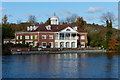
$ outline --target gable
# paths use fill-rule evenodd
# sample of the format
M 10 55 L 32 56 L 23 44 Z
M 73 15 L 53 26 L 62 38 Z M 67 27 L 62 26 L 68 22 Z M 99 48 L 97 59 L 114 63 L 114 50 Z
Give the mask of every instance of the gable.
M 64 29 L 59 32 L 78 32 L 70 27 L 68 27 Z

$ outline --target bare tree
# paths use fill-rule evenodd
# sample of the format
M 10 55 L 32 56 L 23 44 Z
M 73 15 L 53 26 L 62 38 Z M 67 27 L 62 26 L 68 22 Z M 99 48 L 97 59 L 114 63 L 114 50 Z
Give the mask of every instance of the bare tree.
M 112 24 L 116 21 L 116 19 L 115 15 L 111 12 L 106 12 L 108 13 L 103 13 L 101 17 L 100 15 L 101 22 L 105 24 L 107 25 L 105 26 L 109 25 L 106 23 L 111 23 L 109 24 L 113 23 Z
M 36 17 L 32 15 L 30 15 L 28 19 L 28 22 L 32 24 L 36 24 L 37 22 L 36 21 Z
M 69 24 L 70 24 L 76 21 L 76 20 L 78 16 L 77 14 L 73 14 L 69 17 L 67 17 L 65 21 Z

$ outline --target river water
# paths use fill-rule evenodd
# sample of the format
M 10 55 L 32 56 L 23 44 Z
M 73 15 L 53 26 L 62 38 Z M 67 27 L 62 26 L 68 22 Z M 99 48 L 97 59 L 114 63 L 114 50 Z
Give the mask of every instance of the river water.
M 40 54 L 22 55 L 16 55 L 6 56 L 2 56 L 2 77 L 5 78 L 118 78 L 118 55 L 115 54 L 117 53 L 70 53 L 72 54 L 68 53 L 70 54 Z

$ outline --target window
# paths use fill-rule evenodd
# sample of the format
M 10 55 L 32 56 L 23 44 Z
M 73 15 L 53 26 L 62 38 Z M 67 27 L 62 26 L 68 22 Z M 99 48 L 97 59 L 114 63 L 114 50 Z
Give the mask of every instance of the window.
M 20 36 L 20 39 L 22 39 L 22 36 Z
M 70 47 L 70 43 L 68 42 L 66 42 L 66 48 L 69 48 Z
M 85 36 L 81 36 L 81 39 L 84 40 L 85 38 Z
M 25 36 L 25 39 L 29 39 L 29 36 Z
M 50 48 L 53 48 L 53 42 L 50 42 L 49 44 Z
M 51 26 L 49 25 L 47 26 L 46 27 L 47 30 L 51 30 Z
M 60 48 L 64 48 L 64 42 L 60 42 Z
M 70 29 L 66 29 L 66 31 L 70 31 Z
M 45 48 L 46 48 L 46 44 L 47 46 L 46 42 L 42 42 L 42 47 Z
M 58 42 L 55 43 L 56 48 L 58 48 Z
M 17 41 L 19 37 L 20 36 L 16 36 Z
M 46 39 L 46 35 L 42 35 L 42 39 Z
M 75 42 L 72 42 L 71 45 L 72 48 L 75 48 Z
M 72 28 L 75 30 L 77 30 L 78 29 L 76 25 L 75 27 Z
M 33 39 L 33 35 L 31 35 L 31 39 Z
M 35 35 L 35 39 L 38 39 L 38 37 L 39 36 Z
M 84 48 L 85 46 L 85 42 L 81 42 L 81 47 Z
M 53 39 L 53 35 L 49 35 L 49 39 Z

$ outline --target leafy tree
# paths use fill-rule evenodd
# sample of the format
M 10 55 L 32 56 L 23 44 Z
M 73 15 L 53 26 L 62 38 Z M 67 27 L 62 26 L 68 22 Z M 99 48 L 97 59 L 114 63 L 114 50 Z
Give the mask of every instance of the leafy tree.
M 51 24 L 50 18 L 48 18 L 48 20 L 44 23 L 47 24 Z
M 11 24 L 7 24 L 7 15 L 4 16 L 2 19 L 2 22 L 3 24 L 2 24 L 2 41 L 5 39 L 13 39 L 15 37 L 14 32 L 16 31 L 11 27 Z M 3 42 L 2 42 L 3 43 Z
M 107 31 L 106 34 L 106 45 L 105 47 L 108 51 L 109 49 L 109 42 L 111 38 L 112 34 L 112 30 L 111 29 Z
M 120 52 L 120 35 L 117 39 L 117 51 Z
M 114 35 L 111 36 L 108 46 L 109 44 L 109 50 L 116 50 L 116 47 L 117 41 L 114 36 Z
M 85 29 L 84 28 L 86 25 L 86 21 L 84 21 L 82 17 L 78 17 L 75 23 L 75 24 L 81 28 L 81 29 Z
M 2 18 L 2 24 L 7 24 L 7 18 L 8 20 L 7 15 L 3 15 L 5 16 Z
M 5 39 L 12 39 L 16 36 L 14 34 L 15 30 L 11 27 L 11 24 L 3 24 L 2 27 L 2 38 Z

